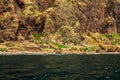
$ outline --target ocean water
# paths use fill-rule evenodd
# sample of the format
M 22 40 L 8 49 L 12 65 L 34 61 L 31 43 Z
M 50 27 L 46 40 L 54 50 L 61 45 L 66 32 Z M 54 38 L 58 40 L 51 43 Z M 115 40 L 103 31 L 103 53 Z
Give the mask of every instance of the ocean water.
M 114 55 L 112 54 L 109 54 L 105 55 L 10 55 L 1 55 L 0 58 L 0 80 L 120 80 L 120 55 L 118 54 Z

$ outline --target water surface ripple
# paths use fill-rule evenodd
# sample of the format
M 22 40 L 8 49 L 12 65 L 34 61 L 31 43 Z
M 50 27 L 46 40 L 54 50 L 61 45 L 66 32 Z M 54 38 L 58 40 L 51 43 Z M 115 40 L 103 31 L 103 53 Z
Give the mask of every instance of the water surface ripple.
M 108 55 L 13 55 L 9 56 L 1 55 L 0 58 L 0 80 L 120 80 L 120 55 L 116 55 L 110 54 Z

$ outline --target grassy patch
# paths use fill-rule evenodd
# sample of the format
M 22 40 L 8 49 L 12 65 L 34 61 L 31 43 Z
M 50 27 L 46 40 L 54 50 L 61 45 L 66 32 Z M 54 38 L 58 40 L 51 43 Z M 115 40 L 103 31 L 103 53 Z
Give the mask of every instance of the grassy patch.
M 68 47 L 62 44 L 57 43 L 49 40 L 46 41 L 49 42 L 54 45 L 61 49 L 64 48 L 68 48 Z
M 39 40 L 42 35 L 41 33 L 37 34 L 33 34 L 34 40 L 37 41 Z
M 120 39 L 120 34 L 114 34 L 108 35 L 110 34 L 105 34 L 104 37 L 109 39 L 113 38 L 111 39 Z
M 0 48 L 0 51 L 3 52 L 7 52 L 9 50 L 6 48 Z
M 110 34 L 105 34 L 104 37 L 108 39 L 112 39 L 111 43 L 112 45 L 116 45 L 120 43 L 120 34 L 114 34 L 108 35 Z
M 85 46 L 87 47 L 82 47 L 81 46 L 80 51 L 85 51 L 86 53 L 86 51 L 90 52 L 91 51 L 95 51 L 97 49 L 95 47 L 91 46 Z
M 116 45 L 120 43 L 120 39 L 112 41 L 111 45 L 112 43 L 112 45 Z

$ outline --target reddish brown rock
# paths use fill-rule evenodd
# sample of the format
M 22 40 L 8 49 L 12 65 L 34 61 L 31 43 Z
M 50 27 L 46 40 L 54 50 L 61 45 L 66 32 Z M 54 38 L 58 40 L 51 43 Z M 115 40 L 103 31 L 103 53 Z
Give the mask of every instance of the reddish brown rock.
M 8 40 L 28 40 L 32 39 L 32 34 L 35 34 L 42 33 L 45 38 L 54 39 L 58 42 L 59 42 L 63 41 L 64 43 L 68 42 L 76 44 L 80 44 L 81 40 L 83 40 L 83 36 L 82 38 L 83 33 L 89 34 L 89 32 L 109 33 L 110 34 L 116 33 L 115 20 L 115 11 L 114 6 L 115 8 L 115 3 L 111 0 L 93 0 L 95 1 L 83 0 L 0 0 L 0 42 Z

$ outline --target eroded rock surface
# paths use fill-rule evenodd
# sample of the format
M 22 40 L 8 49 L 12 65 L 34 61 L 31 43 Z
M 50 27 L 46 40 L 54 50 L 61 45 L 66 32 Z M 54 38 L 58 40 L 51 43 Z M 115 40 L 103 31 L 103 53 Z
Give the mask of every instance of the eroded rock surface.
M 90 32 L 94 32 L 112 34 L 117 33 L 117 30 L 119 33 L 119 27 L 120 26 L 116 27 L 116 18 L 117 14 L 115 10 L 115 3 L 119 4 L 119 0 L 0 0 L 0 42 L 12 40 L 31 40 L 33 39 L 33 35 L 31 34 L 37 34 L 41 33 L 43 36 L 45 38 L 57 41 L 58 42 L 67 43 L 71 43 L 78 44 L 82 41 L 80 40 L 84 40 L 83 35 L 85 34 L 89 34 Z

